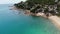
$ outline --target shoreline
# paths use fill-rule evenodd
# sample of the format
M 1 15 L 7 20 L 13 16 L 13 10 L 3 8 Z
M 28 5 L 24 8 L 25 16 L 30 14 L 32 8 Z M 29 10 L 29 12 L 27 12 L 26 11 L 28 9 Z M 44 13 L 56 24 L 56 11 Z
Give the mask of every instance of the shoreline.
M 51 16 L 47 17 L 44 13 L 40 13 L 34 14 L 29 11 L 31 10 L 25 10 L 25 13 L 24 14 L 30 15 L 41 16 L 45 18 L 47 18 L 52 21 L 53 24 L 59 29 L 60 29 L 60 17 L 56 16 L 52 16 L 50 13 Z M 12 8 L 16 10 L 16 7 Z
M 43 13 L 39 13 L 35 15 L 37 16 L 41 16 L 45 18 L 48 18 L 52 23 L 53 24 L 60 30 L 60 17 L 56 16 L 57 15 L 54 16 L 50 14 L 50 16 L 48 17 Z
M 51 21 L 60 31 L 60 17 L 51 15 L 48 17 L 43 13 L 38 13 L 34 15 L 37 16 L 41 16 L 45 18 L 48 18 L 50 21 L 51 19 Z M 31 15 L 33 15 L 32 13 Z M 30 14 L 30 13 L 29 12 L 29 14 Z
M 56 16 L 51 16 L 47 18 L 50 19 L 55 26 L 59 29 L 60 29 L 60 17 Z

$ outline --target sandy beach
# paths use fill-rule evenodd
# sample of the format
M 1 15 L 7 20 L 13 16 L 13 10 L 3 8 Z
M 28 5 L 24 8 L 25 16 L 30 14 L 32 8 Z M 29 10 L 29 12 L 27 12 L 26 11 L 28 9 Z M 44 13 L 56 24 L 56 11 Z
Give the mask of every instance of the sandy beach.
M 60 29 L 60 17 L 56 16 L 52 16 L 52 15 L 48 17 L 49 21 L 50 19 L 54 25 L 59 29 Z M 41 16 L 46 18 L 46 15 L 43 13 L 38 13 L 37 16 Z
M 49 16 L 48 19 L 50 19 L 55 26 L 59 29 L 60 29 L 60 17 L 56 16 Z M 41 16 L 46 18 L 46 15 L 43 13 L 37 13 L 36 16 Z M 28 10 L 24 10 L 26 11 L 25 14 L 30 15 L 30 11 Z
M 50 16 L 49 18 L 55 26 L 59 29 L 60 29 L 60 17 L 56 16 Z

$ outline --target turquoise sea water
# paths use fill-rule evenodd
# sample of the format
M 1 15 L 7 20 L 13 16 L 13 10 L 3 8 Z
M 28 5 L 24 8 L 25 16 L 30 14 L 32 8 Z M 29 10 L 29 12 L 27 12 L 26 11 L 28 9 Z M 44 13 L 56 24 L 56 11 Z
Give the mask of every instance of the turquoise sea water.
M 9 6 L 9 4 L 2 4 L 4 5 L 0 5 L 0 34 L 60 34 L 60 32 L 52 23 L 52 22 L 47 19 L 42 17 L 28 16 L 24 14 L 23 15 L 23 10 L 19 11 L 15 10 L 8 10 L 11 8 L 7 6 Z

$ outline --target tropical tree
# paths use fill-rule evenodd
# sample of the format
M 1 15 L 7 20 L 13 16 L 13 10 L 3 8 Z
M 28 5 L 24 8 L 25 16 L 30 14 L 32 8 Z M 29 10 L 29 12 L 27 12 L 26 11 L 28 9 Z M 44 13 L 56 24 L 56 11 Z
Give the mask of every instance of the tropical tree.
M 39 3 L 40 4 L 54 4 L 55 2 L 55 0 L 28 0 L 26 1 L 31 1 L 37 4 Z

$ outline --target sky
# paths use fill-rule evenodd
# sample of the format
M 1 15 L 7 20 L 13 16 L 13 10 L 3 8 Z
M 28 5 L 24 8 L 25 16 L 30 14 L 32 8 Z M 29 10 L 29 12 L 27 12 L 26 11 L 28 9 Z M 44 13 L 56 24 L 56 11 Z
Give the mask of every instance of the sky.
M 27 1 L 25 0 L 0 0 L 0 4 L 12 4 L 17 3 L 21 1 Z

